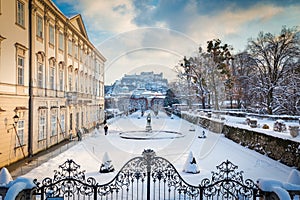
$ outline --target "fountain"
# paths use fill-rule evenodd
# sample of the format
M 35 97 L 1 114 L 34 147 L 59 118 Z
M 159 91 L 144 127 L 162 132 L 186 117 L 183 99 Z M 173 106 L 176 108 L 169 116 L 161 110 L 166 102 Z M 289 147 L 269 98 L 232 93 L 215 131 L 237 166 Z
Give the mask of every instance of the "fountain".
M 147 116 L 147 121 L 146 128 L 146 132 L 148 132 L 152 131 L 151 122 L 151 117 L 150 112 Z
M 178 132 L 172 131 L 156 130 L 152 130 L 151 120 L 152 122 L 151 114 L 149 113 L 146 118 L 146 125 L 145 130 L 129 131 L 119 133 L 119 136 L 124 139 L 144 140 L 166 139 L 172 139 L 184 137 L 184 135 Z

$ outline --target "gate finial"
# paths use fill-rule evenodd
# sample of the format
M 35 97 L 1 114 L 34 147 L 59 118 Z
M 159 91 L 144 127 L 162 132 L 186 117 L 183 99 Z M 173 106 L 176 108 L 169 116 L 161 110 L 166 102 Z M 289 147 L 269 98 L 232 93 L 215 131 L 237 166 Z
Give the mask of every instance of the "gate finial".
M 143 153 L 142 154 L 145 160 L 149 161 L 153 159 L 153 157 L 157 156 L 155 155 L 157 154 L 153 151 L 155 150 L 149 149 L 144 149 Z

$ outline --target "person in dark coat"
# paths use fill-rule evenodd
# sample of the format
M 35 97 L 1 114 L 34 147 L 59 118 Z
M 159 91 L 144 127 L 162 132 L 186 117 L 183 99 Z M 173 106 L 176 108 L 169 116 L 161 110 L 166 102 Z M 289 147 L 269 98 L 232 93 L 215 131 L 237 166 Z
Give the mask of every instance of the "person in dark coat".
M 106 124 L 105 123 L 104 128 L 105 135 L 107 135 L 108 129 L 108 125 Z
M 81 129 L 77 129 L 77 130 L 76 134 L 77 132 L 78 141 L 81 141 L 82 139 L 82 134 L 80 130 Z

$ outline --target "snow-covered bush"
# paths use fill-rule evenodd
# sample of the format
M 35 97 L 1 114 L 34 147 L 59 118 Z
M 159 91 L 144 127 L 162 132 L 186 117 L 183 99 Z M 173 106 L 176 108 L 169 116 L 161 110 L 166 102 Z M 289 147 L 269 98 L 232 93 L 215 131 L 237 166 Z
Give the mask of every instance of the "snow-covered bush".
M 286 125 L 284 121 L 282 120 L 276 120 L 274 124 L 273 129 L 275 131 L 282 132 L 286 131 Z
M 107 152 L 106 151 L 103 157 L 102 164 L 101 164 L 99 172 L 102 173 L 107 173 L 112 172 L 114 171 L 114 167 L 113 167 L 111 159 L 109 157 Z
M 10 181 L 13 181 L 12 177 L 7 169 L 8 168 L 3 167 L 0 172 L 0 186 L 4 186 L 8 184 Z
M 190 152 L 184 166 L 183 172 L 197 174 L 195 173 L 199 173 L 201 171 L 198 168 L 198 167 L 195 157 L 194 157 L 192 152 Z

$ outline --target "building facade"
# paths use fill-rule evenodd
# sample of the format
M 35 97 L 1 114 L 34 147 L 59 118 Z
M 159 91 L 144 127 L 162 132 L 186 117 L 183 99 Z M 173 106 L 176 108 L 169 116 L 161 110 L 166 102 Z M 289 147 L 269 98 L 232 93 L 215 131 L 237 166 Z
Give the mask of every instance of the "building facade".
M 16 161 L 44 150 L 64 140 L 76 135 L 76 130 L 84 128 L 89 129 L 104 120 L 104 67 L 105 59 L 89 40 L 84 24 L 80 15 L 68 18 L 59 10 L 51 0 L 14 0 L 10 1 L 0 0 L 0 130 L 0 167 L 8 165 Z M 18 116 L 18 122 L 14 124 L 13 117 Z

